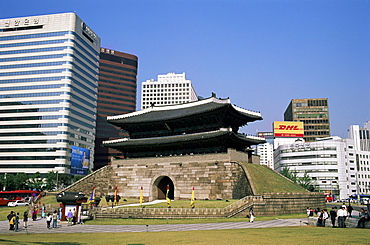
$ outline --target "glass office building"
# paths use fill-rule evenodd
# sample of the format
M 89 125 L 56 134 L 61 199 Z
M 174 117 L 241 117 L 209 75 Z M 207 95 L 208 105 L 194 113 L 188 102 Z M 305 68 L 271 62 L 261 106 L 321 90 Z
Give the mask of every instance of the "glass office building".
M 0 19 L 0 173 L 14 173 L 21 172 L 28 173 L 57 171 L 61 173 L 80 174 L 84 175 L 92 168 L 94 151 L 97 97 L 97 88 L 99 57 L 100 39 L 75 13 L 63 13 L 59 14 Z
M 102 142 L 109 139 L 114 139 L 128 137 L 128 133 L 123 131 L 118 127 L 107 122 L 107 116 L 118 115 L 136 111 L 137 78 L 138 62 L 138 57 L 134 55 L 105 48 L 100 48 L 100 55 L 99 77 L 98 86 L 97 120 L 95 144 L 94 165 L 94 171 L 104 166 L 109 165 L 112 157 L 118 157 L 122 155 L 122 152 L 112 148 L 106 147 L 102 147 Z

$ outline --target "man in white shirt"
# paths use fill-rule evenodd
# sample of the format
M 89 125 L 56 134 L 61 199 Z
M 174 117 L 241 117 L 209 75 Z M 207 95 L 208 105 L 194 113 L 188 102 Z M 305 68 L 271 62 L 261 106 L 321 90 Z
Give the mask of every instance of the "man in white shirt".
M 338 221 L 338 227 L 341 228 L 345 228 L 345 221 L 348 214 L 346 210 L 346 207 L 347 206 L 343 205 L 340 207 L 342 208 L 337 211 Z

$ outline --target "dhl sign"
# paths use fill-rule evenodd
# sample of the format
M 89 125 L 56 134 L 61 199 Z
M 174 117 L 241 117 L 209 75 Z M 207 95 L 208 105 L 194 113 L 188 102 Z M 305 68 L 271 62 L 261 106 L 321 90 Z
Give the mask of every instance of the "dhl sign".
M 304 137 L 304 131 L 303 122 L 282 121 L 274 121 L 273 125 L 274 133 L 274 137 Z

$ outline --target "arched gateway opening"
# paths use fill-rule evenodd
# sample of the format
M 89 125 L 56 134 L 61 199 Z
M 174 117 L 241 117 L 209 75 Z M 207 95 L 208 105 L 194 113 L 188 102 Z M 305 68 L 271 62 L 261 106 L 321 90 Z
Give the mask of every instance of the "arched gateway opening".
M 162 176 L 158 178 L 157 179 L 154 183 L 154 184 L 157 188 L 157 199 L 164 199 L 166 198 L 167 186 L 169 186 L 169 192 L 168 197 L 173 200 L 174 198 L 174 185 L 171 179 L 167 176 Z

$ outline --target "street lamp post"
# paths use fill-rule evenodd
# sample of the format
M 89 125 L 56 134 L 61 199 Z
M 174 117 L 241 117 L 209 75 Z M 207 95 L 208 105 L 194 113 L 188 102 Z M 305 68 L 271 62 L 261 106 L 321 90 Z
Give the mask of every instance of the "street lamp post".
M 6 178 L 7 180 L 6 175 L 8 173 L 5 173 L 4 176 L 5 181 L 4 182 L 3 191 L 7 190 L 6 189 L 6 181 L 7 183 Z
M 58 171 L 56 171 L 56 190 L 58 190 Z

